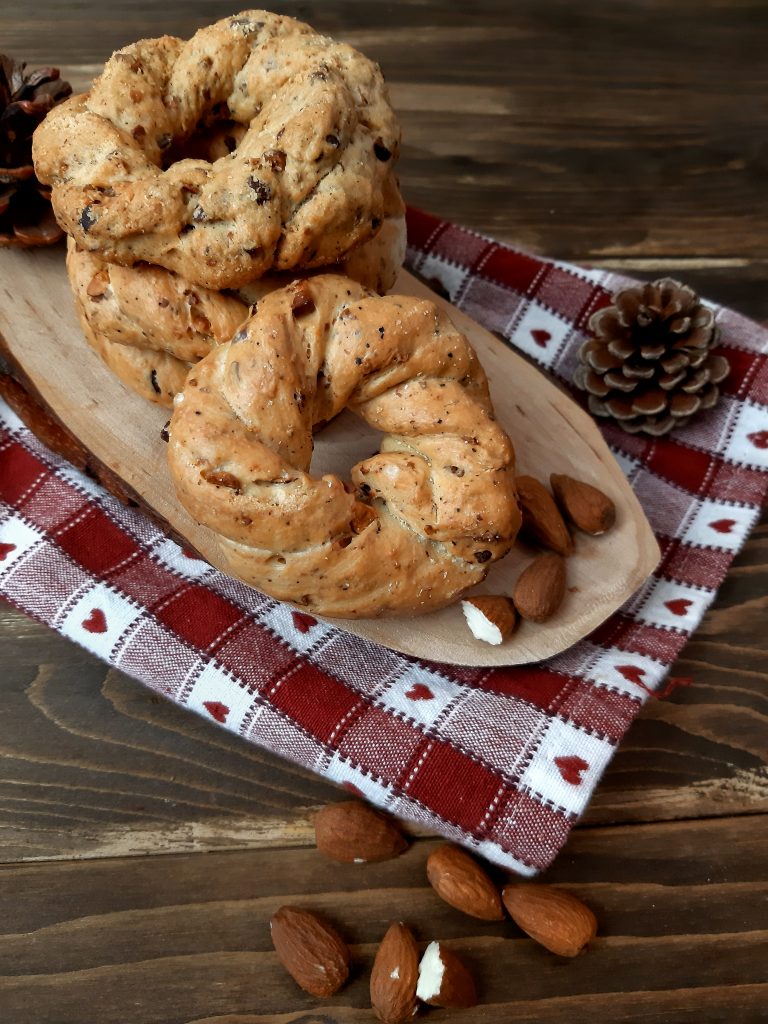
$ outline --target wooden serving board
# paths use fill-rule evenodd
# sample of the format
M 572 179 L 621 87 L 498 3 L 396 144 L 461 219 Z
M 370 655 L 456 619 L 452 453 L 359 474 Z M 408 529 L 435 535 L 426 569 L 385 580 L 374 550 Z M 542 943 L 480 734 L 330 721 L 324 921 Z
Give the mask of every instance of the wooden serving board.
M 409 655 L 451 663 L 494 666 L 535 662 L 563 651 L 597 627 L 637 589 L 657 564 L 660 552 L 642 509 L 591 418 L 533 367 L 486 330 L 403 271 L 394 291 L 428 297 L 445 306 L 454 322 L 470 338 L 488 374 L 497 415 L 515 443 L 520 473 L 530 473 L 546 481 L 550 472 L 566 472 L 597 485 L 616 502 L 617 526 L 601 539 L 578 535 L 575 555 L 568 560 L 568 594 L 558 614 L 545 625 L 523 623 L 514 636 L 497 648 L 475 640 L 467 628 L 459 604 L 432 614 L 398 619 L 334 620 L 334 625 Z M 170 413 L 126 390 L 85 343 L 75 316 L 61 248 L 52 250 L 0 251 L 0 331 L 6 356 L 30 398 L 43 407 L 80 443 L 100 479 L 121 498 L 130 495 L 212 564 L 223 567 L 212 532 L 195 523 L 175 499 L 160 432 Z M 317 437 L 312 472 L 336 472 L 347 479 L 350 465 L 378 449 L 379 435 L 345 412 Z M 508 594 L 532 552 L 517 545 L 505 559 L 494 565 L 479 592 Z

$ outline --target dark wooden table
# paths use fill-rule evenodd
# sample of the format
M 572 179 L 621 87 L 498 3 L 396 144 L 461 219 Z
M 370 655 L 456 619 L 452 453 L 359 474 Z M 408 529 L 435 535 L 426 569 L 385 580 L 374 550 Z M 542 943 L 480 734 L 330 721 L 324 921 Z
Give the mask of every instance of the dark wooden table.
M 393 915 L 413 921 L 419 938 L 450 939 L 477 975 L 483 1005 L 465 1012 L 430 1011 L 429 1019 L 494 1022 L 758 1022 L 768 1014 L 765 895 L 768 719 L 766 700 L 768 531 L 763 524 L 739 556 L 721 593 L 673 671 L 696 683 L 648 706 L 616 756 L 585 819 L 547 877 L 585 897 L 598 913 L 601 936 L 589 953 L 573 962 L 556 960 L 509 925 L 476 924 L 443 906 L 425 885 L 423 863 L 434 841 L 420 838 L 398 861 L 354 871 L 326 863 L 311 847 L 310 812 L 338 795 L 332 787 L 172 706 L 19 613 L 0 607 L 0 975 L 0 1020 L 9 1024 L 229 1024 L 365 1022 L 369 1016 L 367 972 L 377 942 Z M 602 4 L 555 0 L 448 2 L 332 0 L 274 5 L 358 46 L 382 64 L 404 127 L 401 184 L 410 203 L 548 255 L 648 276 L 669 272 L 758 319 L 768 320 L 768 60 L 768 6 L 764 0 L 618 0 Z M 79 88 L 113 49 L 138 37 L 189 31 L 233 10 L 222 1 L 42 0 L 2 7 L 1 48 L 33 63 L 59 63 Z M 354 944 L 355 979 L 337 998 L 321 1004 L 300 992 L 281 971 L 271 950 L 266 920 L 284 901 L 325 909 L 343 923 Z

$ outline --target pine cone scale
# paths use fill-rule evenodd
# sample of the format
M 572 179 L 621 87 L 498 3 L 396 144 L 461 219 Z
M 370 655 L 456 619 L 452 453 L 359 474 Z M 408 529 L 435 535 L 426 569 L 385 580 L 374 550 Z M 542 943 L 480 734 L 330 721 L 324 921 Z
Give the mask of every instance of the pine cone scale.
M 28 72 L 25 66 L 0 53 L 0 246 L 27 246 L 50 245 L 64 236 L 56 223 L 50 206 L 50 191 L 37 181 L 31 159 L 31 144 L 34 130 L 52 108 L 72 92 L 70 84 L 60 79 L 58 69 L 47 67 Z
M 714 406 L 719 396 L 718 385 L 731 371 L 727 359 L 711 352 L 717 333 L 713 311 L 700 303 L 698 296 L 692 289 L 669 277 L 617 292 L 612 304 L 597 311 L 589 321 L 592 337 L 584 343 L 579 354 L 581 364 L 574 377 L 576 385 L 587 392 L 589 409 L 596 416 L 613 418 L 630 433 L 644 432 L 660 437 L 674 427 L 684 424 L 699 411 Z
M 676 385 L 685 379 L 686 375 L 685 370 L 682 370 L 677 373 L 665 375 L 659 378 L 658 381 L 659 386 L 662 390 L 667 391 L 671 390 L 676 387 Z

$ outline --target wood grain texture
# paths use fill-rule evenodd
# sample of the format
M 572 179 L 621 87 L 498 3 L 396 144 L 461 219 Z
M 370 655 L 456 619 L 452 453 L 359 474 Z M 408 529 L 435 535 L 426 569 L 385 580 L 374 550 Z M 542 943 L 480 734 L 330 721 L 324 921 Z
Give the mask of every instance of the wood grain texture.
M 553 961 L 508 926 L 474 927 L 436 904 L 417 878 L 428 842 L 361 883 L 311 855 L 308 811 L 336 795 L 332 787 L 168 704 L 15 611 L 0 608 L 0 860 L 0 949 L 3 959 L 0 1019 L 22 1024 L 184 1022 L 203 1024 L 362 1024 L 369 1019 L 363 970 L 394 906 L 411 908 L 420 940 L 445 935 L 465 955 L 480 979 L 484 1005 L 466 1013 L 429 1012 L 433 1020 L 592 1024 L 597 1018 L 620 1022 L 756 1024 L 765 1019 L 765 906 L 758 883 L 764 876 L 767 726 L 766 714 L 768 524 L 749 540 L 706 618 L 672 671 L 696 683 L 646 707 L 607 772 L 586 818 L 550 875 L 591 899 L 604 935 L 594 951 L 572 963 Z M 361 46 L 384 66 L 406 132 L 400 180 L 410 203 L 545 254 L 652 277 L 671 272 L 713 298 L 768 323 L 768 208 L 765 203 L 768 6 L 761 0 L 623 0 L 609 4 L 548 0 L 481 0 L 470 5 L 440 0 L 315 0 L 270 4 Z M 112 49 L 143 35 L 189 31 L 237 7 L 227 0 L 133 1 L 37 0 L 33 8 L 4 5 L 1 46 L 19 58 L 64 65 L 81 88 Z M 262 932 L 268 906 L 289 895 L 337 911 L 341 887 L 351 912 L 343 915 L 360 966 L 350 989 L 331 1005 L 315 1005 L 278 972 Z
M 768 212 L 764 198 L 768 109 L 762 99 L 766 85 L 765 39 L 768 35 L 768 6 L 761 0 L 681 0 L 677 3 L 628 2 L 593 4 L 559 0 L 478 0 L 472 3 L 344 0 L 272 3 L 269 9 L 299 17 L 358 46 L 381 63 L 403 122 L 405 142 L 399 172 L 409 202 L 492 234 L 564 258 L 707 256 L 765 258 L 768 253 Z M 157 4 L 150 0 L 105 4 L 37 0 L 34 18 L 6 17 L 2 46 L 31 60 L 64 64 L 78 88 L 84 87 L 111 50 L 142 36 L 170 33 L 184 36 L 237 7 L 229 0 Z
M 585 1020 L 599 1011 L 618 1021 L 756 1020 L 768 991 L 768 932 L 744 925 L 768 891 L 761 854 L 764 834 L 757 819 L 585 829 L 575 835 L 547 878 L 588 902 L 599 919 L 599 936 L 585 954 L 571 961 L 553 956 L 524 936 L 511 922 L 487 923 L 470 919 L 441 902 L 425 881 L 425 859 L 436 843 L 419 840 L 398 860 L 355 868 L 328 864 L 316 850 L 254 851 L 4 868 L 0 893 L 0 1000 L 13 1024 L 82 1024 L 83 1006 L 98 1024 L 177 1024 L 194 1021 L 325 1024 L 370 1020 L 367 980 L 376 947 L 392 918 L 405 917 L 422 945 L 434 938 L 445 939 L 469 966 L 478 983 L 482 1005 L 460 1014 L 429 1013 L 429 1019 L 474 1022 Z M 319 911 L 331 918 L 352 947 L 353 966 L 350 984 L 332 1000 L 318 1001 L 300 991 L 278 964 L 269 939 L 268 917 L 286 902 Z

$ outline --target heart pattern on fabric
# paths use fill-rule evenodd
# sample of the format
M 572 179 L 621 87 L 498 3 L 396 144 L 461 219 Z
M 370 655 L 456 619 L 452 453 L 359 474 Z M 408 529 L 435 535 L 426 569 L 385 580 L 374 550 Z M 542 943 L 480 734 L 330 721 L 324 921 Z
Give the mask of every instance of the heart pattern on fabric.
M 554 763 L 558 769 L 563 779 L 568 783 L 572 785 L 580 785 L 582 781 L 582 773 L 589 768 L 589 764 L 581 757 L 574 755 L 562 756 L 554 758 Z
M 99 608 L 95 608 L 90 613 L 86 619 L 82 623 L 83 628 L 90 633 L 95 634 L 101 634 L 107 632 L 107 623 L 105 613 Z
M 542 347 L 546 347 L 547 342 L 551 339 L 552 335 L 549 331 L 542 329 L 531 329 L 531 335 L 536 344 Z
M 311 615 L 297 611 L 292 611 L 292 618 L 294 626 L 300 633 L 305 634 L 317 624 L 317 620 Z
M 711 529 L 723 534 L 731 532 L 733 526 L 736 525 L 736 520 L 724 518 L 712 522 L 708 524 Z
M 181 551 L 184 557 L 190 560 L 201 561 L 200 556 L 196 553 L 188 549 L 182 548 Z
M 415 683 L 404 695 L 412 701 L 429 700 L 434 699 L 434 695 L 430 688 L 421 683 Z
M 228 706 L 220 702 L 215 701 L 203 702 L 204 707 L 215 720 L 221 723 L 225 723 L 230 710 Z
M 0 543 L 0 561 L 4 560 L 7 555 L 16 549 L 16 545 L 9 543 Z
M 688 611 L 693 602 L 691 600 L 682 598 L 674 599 L 665 602 L 665 607 L 669 609 L 674 615 L 680 616 L 684 616 Z
M 645 674 L 645 670 L 639 666 L 631 665 L 622 665 L 616 666 L 616 670 L 626 679 L 631 682 L 641 685 L 643 685 L 642 679 L 641 677 Z
M 762 431 L 754 432 L 747 435 L 747 439 L 758 449 L 768 449 L 768 430 L 764 430 Z

